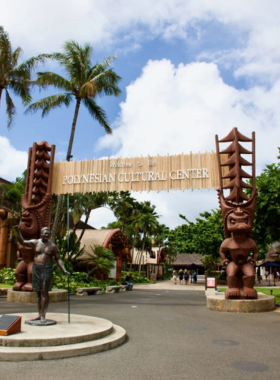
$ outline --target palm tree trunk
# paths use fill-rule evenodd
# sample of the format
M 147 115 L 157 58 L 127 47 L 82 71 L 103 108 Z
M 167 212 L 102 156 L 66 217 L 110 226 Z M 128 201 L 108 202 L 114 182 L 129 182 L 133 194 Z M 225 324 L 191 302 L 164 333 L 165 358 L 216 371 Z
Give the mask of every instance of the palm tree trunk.
M 144 250 L 145 242 L 145 238 L 146 236 L 144 232 L 143 239 L 142 249 L 141 251 L 139 263 L 139 274 L 141 273 L 142 259 Z
M 91 211 L 90 209 L 86 215 L 86 218 L 84 224 L 85 222 L 85 226 L 87 224 L 90 216 Z M 81 240 L 84 234 L 85 230 L 85 228 L 84 228 L 81 233 L 77 242 L 77 244 L 80 243 Z
M 63 203 L 63 194 L 62 194 L 58 196 L 58 202 L 54 221 L 51 234 L 51 241 L 55 242 L 55 237 L 56 237 L 60 220 Z M 72 147 L 73 144 L 76 125 L 81 99 L 77 99 L 77 101 L 73 120 L 70 138 L 68 148 L 66 159 L 68 161 L 70 161 L 71 157 Z
M 76 104 L 76 106 L 73 121 L 72 125 L 70 138 L 68 148 L 66 159 L 68 161 L 70 161 L 71 157 L 72 157 L 71 152 L 72 154 L 72 149 L 74 138 L 75 131 L 76 127 L 77 117 L 78 117 L 79 109 L 81 101 L 82 100 L 78 98 Z

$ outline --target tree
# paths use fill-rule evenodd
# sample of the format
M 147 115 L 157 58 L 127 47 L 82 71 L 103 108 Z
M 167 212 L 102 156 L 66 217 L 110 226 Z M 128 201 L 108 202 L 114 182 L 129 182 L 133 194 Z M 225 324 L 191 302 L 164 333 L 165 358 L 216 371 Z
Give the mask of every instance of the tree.
M 21 198 L 25 191 L 26 174 L 26 170 L 21 177 L 17 177 L 15 182 L 14 182 L 10 184 L 4 184 L 0 185 L 0 201 L 1 205 L 5 205 L 13 211 L 11 212 L 16 212 L 20 213 L 21 211 Z
M 196 222 L 190 222 L 185 216 L 181 215 L 179 216 L 187 222 L 187 223 L 174 229 L 169 232 L 167 242 L 171 245 L 177 247 L 179 253 L 199 253 L 204 255 L 209 254 L 216 258 L 219 258 L 219 249 L 221 244 L 224 239 L 222 219 L 220 210 L 216 209 L 211 212 L 205 212 L 199 214 L 201 218 L 196 218 Z
M 139 275 L 141 271 L 141 265 L 143 253 L 145 248 L 145 244 L 147 244 L 147 238 L 152 236 L 158 227 L 159 223 L 158 224 L 157 218 L 159 217 L 155 212 L 155 206 L 151 205 L 152 204 L 148 201 L 141 203 L 141 211 L 138 215 L 133 222 L 136 231 L 140 232 L 142 236 L 142 241 L 141 252 L 139 262 Z
M 109 271 L 114 268 L 115 264 L 115 258 L 114 254 L 110 249 L 104 248 L 101 246 L 97 246 L 93 247 L 91 246 L 92 253 L 91 255 L 87 254 L 87 257 L 82 260 L 81 259 L 80 265 L 86 265 L 88 269 L 88 275 L 92 277 L 93 274 L 97 276 L 107 275 L 111 272 Z
M 256 185 L 258 189 L 257 198 L 253 236 L 259 248 L 260 258 L 264 257 L 268 250 L 268 247 L 275 241 L 279 241 L 280 233 L 280 222 L 279 224 L 280 216 L 280 162 L 265 166 L 266 167 L 261 175 L 256 177 Z
M 8 34 L 1 25 L 0 28 L 0 104 L 3 91 L 5 90 L 6 96 L 6 111 L 8 119 L 7 127 L 10 129 L 13 123 L 16 112 L 16 108 L 10 94 L 10 90 L 16 95 L 21 98 L 23 105 L 28 105 L 32 99 L 30 92 L 31 76 L 32 71 L 38 63 L 44 63 L 46 58 L 55 58 L 56 54 L 48 55 L 50 54 L 42 54 L 31 58 L 19 64 L 19 59 L 22 53 L 22 48 L 18 47 L 13 51 Z
M 47 116 L 51 110 L 55 109 L 64 105 L 68 108 L 74 99 L 75 101 L 75 108 L 68 147 L 66 160 L 70 161 L 72 154 L 72 149 L 77 121 L 78 116 L 81 103 L 86 107 L 89 113 L 105 130 L 106 134 L 111 134 L 112 130 L 107 119 L 105 111 L 96 103 L 96 97 L 104 95 L 111 95 L 118 96 L 121 92 L 118 83 L 121 78 L 109 67 L 116 58 L 116 56 L 110 56 L 101 63 L 97 63 L 92 66 L 91 57 L 94 49 L 88 44 L 82 46 L 73 40 L 65 42 L 63 48 L 64 52 L 56 55 L 56 58 L 66 72 L 68 79 L 58 74 L 51 72 L 41 72 L 37 73 L 38 77 L 35 83 L 41 88 L 52 86 L 64 92 L 46 97 L 32 104 L 27 108 L 26 113 L 32 113 L 42 109 L 42 117 Z M 63 196 L 59 196 L 58 201 L 57 210 L 53 227 L 51 239 L 54 240 L 58 228 Z

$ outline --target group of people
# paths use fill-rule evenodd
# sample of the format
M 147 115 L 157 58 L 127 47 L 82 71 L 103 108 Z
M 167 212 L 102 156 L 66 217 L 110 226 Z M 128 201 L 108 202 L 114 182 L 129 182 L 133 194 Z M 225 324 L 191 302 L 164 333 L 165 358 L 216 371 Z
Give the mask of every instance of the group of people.
M 193 274 L 190 274 L 188 270 L 186 268 L 185 270 L 181 269 L 178 272 L 178 276 L 176 270 L 173 270 L 173 280 L 174 284 L 177 284 L 177 278 L 182 286 L 183 284 L 187 285 L 189 281 L 190 276 L 192 276 L 193 282 L 196 283 L 197 281 L 197 275 L 195 271 Z

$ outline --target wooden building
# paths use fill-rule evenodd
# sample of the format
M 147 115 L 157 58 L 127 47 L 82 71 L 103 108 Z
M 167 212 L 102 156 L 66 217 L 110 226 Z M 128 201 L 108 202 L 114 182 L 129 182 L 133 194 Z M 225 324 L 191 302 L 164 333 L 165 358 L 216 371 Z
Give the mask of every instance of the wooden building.
M 204 274 L 205 272 L 204 265 L 201 260 L 201 257 L 204 255 L 198 254 L 180 254 L 178 253 L 175 260 L 172 265 L 175 270 L 177 271 L 181 269 L 186 269 L 193 264 L 194 264 L 198 267 L 194 270 L 196 270 L 197 274 Z

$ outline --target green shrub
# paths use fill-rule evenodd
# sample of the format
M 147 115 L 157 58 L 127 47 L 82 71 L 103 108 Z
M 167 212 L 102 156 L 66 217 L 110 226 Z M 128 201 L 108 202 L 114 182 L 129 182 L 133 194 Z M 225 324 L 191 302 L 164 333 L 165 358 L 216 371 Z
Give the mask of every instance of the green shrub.
M 143 271 L 140 274 L 136 271 L 131 270 L 127 271 L 122 271 L 121 278 L 121 279 L 124 284 L 127 273 L 131 273 L 130 274 L 132 278 L 132 282 L 135 284 L 136 283 L 152 283 L 152 281 L 148 279 Z
M 16 283 L 15 270 L 16 269 L 8 268 L 2 268 L 4 269 L 0 270 L 0 275 L 2 283 L 6 284 L 13 285 Z
M 115 280 L 98 280 L 92 277 L 90 277 L 84 272 L 73 272 L 69 278 L 69 287 L 70 293 L 76 293 L 76 289 L 80 287 L 82 288 L 87 287 L 101 287 L 104 292 L 107 286 L 120 285 L 120 283 Z M 68 289 L 68 280 L 67 276 L 61 273 L 59 274 L 53 273 L 53 288 L 62 289 Z

